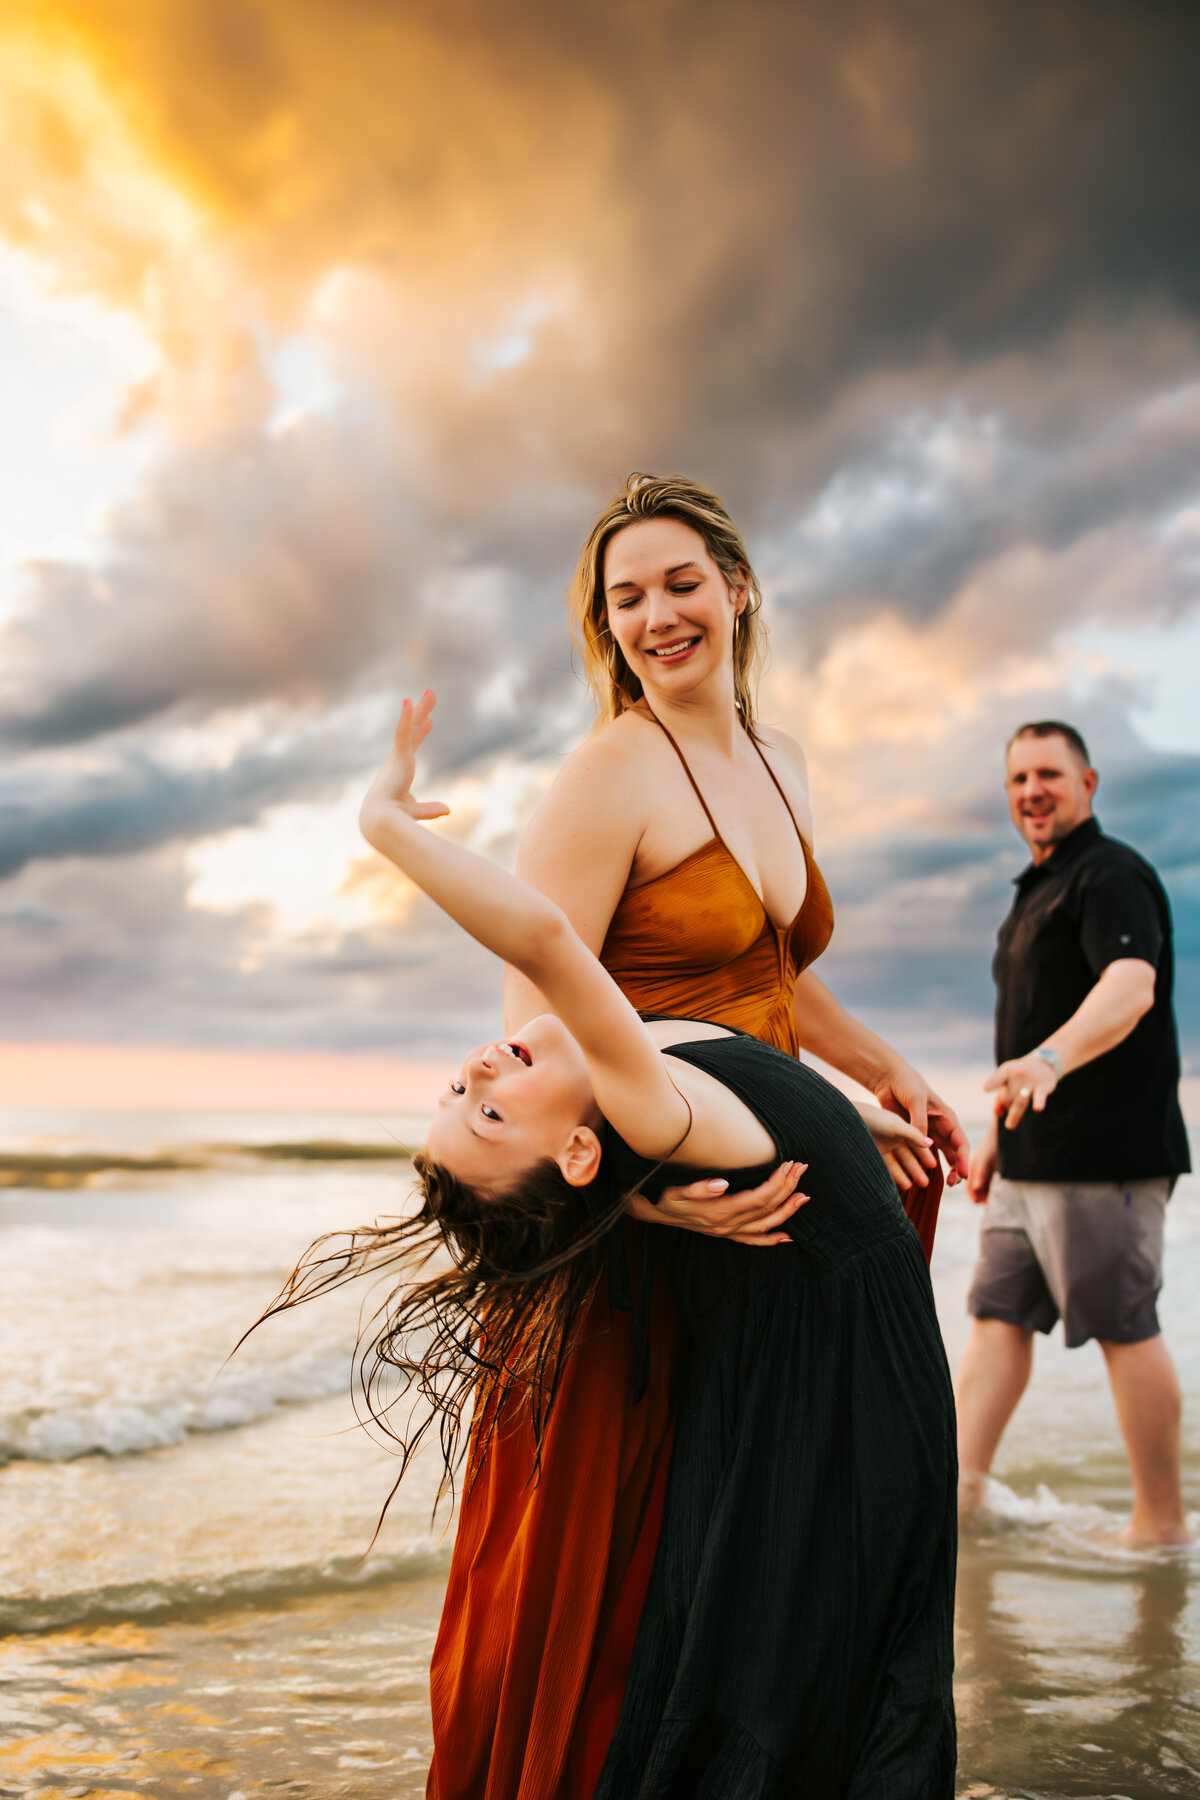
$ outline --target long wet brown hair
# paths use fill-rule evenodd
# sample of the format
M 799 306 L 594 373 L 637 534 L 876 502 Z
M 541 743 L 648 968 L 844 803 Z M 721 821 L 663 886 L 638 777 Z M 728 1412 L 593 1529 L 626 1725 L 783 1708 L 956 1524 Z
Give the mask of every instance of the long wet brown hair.
M 493 1196 L 476 1191 L 422 1152 L 413 1159 L 422 1203 L 412 1215 L 322 1237 L 312 1244 L 251 1331 L 266 1319 L 361 1277 L 402 1276 L 373 1310 L 364 1312 L 354 1358 L 352 1390 L 359 1419 L 400 1451 L 400 1468 L 380 1515 L 380 1524 L 410 1462 L 436 1423 L 444 1468 L 434 1509 L 445 1495 L 453 1498 L 474 1418 L 468 1486 L 495 1436 L 529 1418 L 538 1457 L 568 1357 L 580 1345 L 583 1306 L 607 1264 L 610 1234 L 618 1227 L 629 1194 L 615 1192 L 603 1158 L 598 1176 L 584 1188 L 570 1185 L 551 1158 L 536 1164 L 509 1193 Z M 419 1279 L 422 1269 L 447 1255 L 451 1265 Z

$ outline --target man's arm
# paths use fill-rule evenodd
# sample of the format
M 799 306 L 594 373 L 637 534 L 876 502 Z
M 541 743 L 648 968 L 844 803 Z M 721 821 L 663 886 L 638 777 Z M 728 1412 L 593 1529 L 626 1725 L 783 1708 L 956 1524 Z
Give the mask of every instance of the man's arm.
M 1153 965 L 1137 957 L 1114 960 L 1106 967 L 1075 1013 L 1045 1041 L 1044 1047 L 1057 1053 L 1064 1076 L 1092 1061 L 1123 1042 L 1154 1003 L 1156 971 Z M 1035 1112 L 1043 1111 L 1048 1098 L 1058 1084 L 1059 1077 L 1052 1065 L 1035 1052 L 1001 1063 L 983 1086 L 995 1094 L 996 1116 L 1004 1114 L 1006 1128 L 1014 1129 L 1031 1104 Z

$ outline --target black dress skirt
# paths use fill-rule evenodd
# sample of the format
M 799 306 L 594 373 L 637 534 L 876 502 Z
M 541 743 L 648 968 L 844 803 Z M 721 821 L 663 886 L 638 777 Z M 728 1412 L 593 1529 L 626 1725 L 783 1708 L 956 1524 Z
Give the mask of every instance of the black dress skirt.
M 873 1141 L 852 1104 L 814 1072 L 777 1050 L 741 1035 L 672 1046 L 669 1054 L 711 1074 L 741 1098 L 774 1138 L 778 1158 L 808 1162 L 800 1187 L 812 1198 L 788 1223 L 791 1245 L 757 1249 L 662 1226 L 651 1228 L 656 1258 L 668 1267 L 690 1330 L 690 1366 L 680 1408 L 657 1554 L 617 1730 L 594 1796 L 603 1800 L 953 1800 L 955 1758 L 952 1631 L 956 1542 L 955 1426 L 951 1385 L 924 1256 Z M 613 1134 L 613 1174 L 632 1186 L 649 1168 Z M 671 1177 L 663 1170 L 646 1187 L 651 1196 Z M 754 1171 L 734 1174 L 734 1186 L 764 1177 Z

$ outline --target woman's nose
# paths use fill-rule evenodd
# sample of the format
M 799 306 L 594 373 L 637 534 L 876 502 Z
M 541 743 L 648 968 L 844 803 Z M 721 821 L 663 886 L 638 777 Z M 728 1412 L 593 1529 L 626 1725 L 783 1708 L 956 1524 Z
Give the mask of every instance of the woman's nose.
M 660 630 L 672 625 L 677 621 L 678 615 L 673 596 L 668 590 L 650 590 L 648 597 L 648 624 L 651 631 Z

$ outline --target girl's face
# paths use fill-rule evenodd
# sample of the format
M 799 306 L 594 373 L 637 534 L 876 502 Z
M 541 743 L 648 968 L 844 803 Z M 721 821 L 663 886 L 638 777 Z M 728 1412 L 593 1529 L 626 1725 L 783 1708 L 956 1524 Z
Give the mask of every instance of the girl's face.
M 594 1130 L 601 1123 L 585 1059 L 574 1039 L 555 1015 L 543 1014 L 529 1023 L 516 1038 L 481 1045 L 472 1051 L 440 1100 L 426 1140 L 426 1151 L 460 1180 L 485 1192 L 501 1193 L 541 1159 L 569 1159 L 590 1179 L 586 1165 L 593 1155 L 598 1167 L 599 1149 Z
M 658 518 L 635 522 L 615 534 L 606 545 L 603 574 L 608 626 L 630 669 L 648 693 L 668 698 L 689 693 L 715 672 L 725 668 L 731 679 L 733 623 L 746 604 L 746 587 L 732 589 L 697 531 L 675 518 Z

